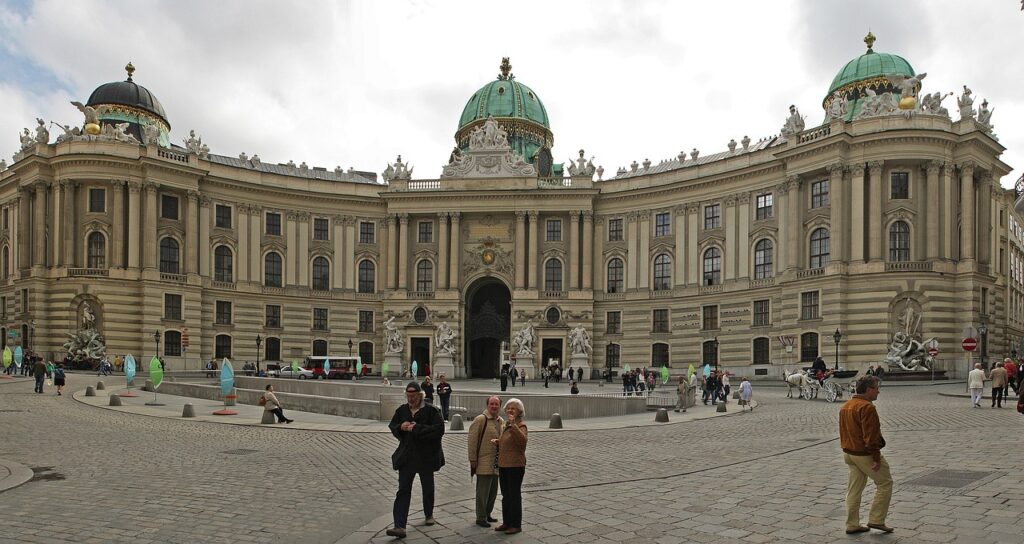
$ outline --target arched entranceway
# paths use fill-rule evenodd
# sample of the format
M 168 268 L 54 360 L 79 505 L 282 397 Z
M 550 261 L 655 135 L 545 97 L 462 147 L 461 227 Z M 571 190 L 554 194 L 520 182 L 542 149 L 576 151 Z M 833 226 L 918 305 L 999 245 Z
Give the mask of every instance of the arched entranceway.
M 470 377 L 492 378 L 497 376 L 501 355 L 501 343 L 509 340 L 511 308 L 511 294 L 507 286 L 497 278 L 483 278 L 473 283 L 467 291 L 465 314 L 465 326 L 464 351 L 468 373 Z

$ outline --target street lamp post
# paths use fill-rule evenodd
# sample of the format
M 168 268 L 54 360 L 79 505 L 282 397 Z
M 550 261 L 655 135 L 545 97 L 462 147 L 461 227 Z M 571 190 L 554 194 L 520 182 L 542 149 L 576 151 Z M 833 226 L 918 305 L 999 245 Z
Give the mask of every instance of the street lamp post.
M 160 355 L 160 332 L 158 331 L 154 331 L 153 336 L 155 342 L 156 348 L 156 354 L 155 354 L 158 358 Z
M 715 349 L 715 354 L 714 352 L 715 358 L 714 362 L 715 364 L 715 370 L 718 371 L 719 365 L 720 354 L 719 353 L 719 341 L 716 335 L 713 340 Z
M 350 358 L 352 355 L 353 345 L 354 345 L 352 340 L 350 339 L 349 339 L 347 344 L 348 346 L 349 354 Z
M 259 375 L 260 361 L 261 351 L 261 347 L 263 340 L 259 334 L 257 334 L 255 342 L 256 342 L 256 349 L 257 355 L 256 370 L 257 375 Z
M 839 369 L 838 364 L 838 351 L 839 345 L 841 341 L 842 335 L 841 331 L 837 328 L 834 334 L 833 333 L 833 337 L 835 344 L 835 364 L 834 369 L 837 370 Z

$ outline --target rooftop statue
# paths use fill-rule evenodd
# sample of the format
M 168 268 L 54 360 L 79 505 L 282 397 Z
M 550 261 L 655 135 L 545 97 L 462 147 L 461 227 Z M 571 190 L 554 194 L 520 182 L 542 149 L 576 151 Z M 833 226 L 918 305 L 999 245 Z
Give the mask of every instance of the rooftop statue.
M 49 144 L 49 132 L 45 125 L 45 121 L 40 118 L 36 118 L 38 125 L 35 130 L 36 131 L 35 142 L 41 144 Z
M 82 136 L 82 130 L 78 127 L 74 127 L 62 125 L 58 123 L 54 123 L 65 132 L 57 137 L 56 143 L 61 143 L 65 141 L 69 141 L 73 140 Z
M 469 134 L 468 149 L 464 152 L 452 152 L 447 165 L 443 167 L 442 177 L 503 177 L 536 176 L 537 172 L 534 166 L 528 163 L 510 147 L 506 131 L 494 120 L 493 116 L 489 116 L 483 124 L 472 129 Z
M 972 92 L 970 88 L 965 85 L 963 87 L 963 92 L 957 102 L 959 108 L 960 120 L 968 118 L 975 118 L 975 111 L 973 108 L 973 104 L 974 100 L 972 96 Z
M 916 104 L 921 87 L 921 82 L 928 74 L 923 72 L 909 77 L 904 75 L 894 74 L 885 76 L 890 82 L 900 88 L 901 99 L 910 98 L 914 98 Z M 914 107 L 910 107 L 902 109 L 914 109 Z
M 156 125 L 150 124 L 142 124 L 142 131 L 143 143 L 147 145 L 159 145 L 160 129 Z
M 921 99 L 921 105 L 924 112 L 926 113 L 945 116 L 949 117 L 949 110 L 941 106 L 942 101 L 954 93 L 951 92 L 944 95 L 940 92 L 936 92 L 932 94 L 925 93 Z
M 382 174 L 382 178 L 387 182 L 394 180 L 410 180 L 413 172 L 413 168 L 408 168 L 408 165 L 402 162 L 400 154 L 398 155 L 395 164 L 388 164 L 386 169 Z
M 991 123 L 991 116 L 995 108 L 989 109 L 987 99 L 982 102 L 981 108 L 978 112 L 977 120 L 979 124 L 983 126 L 986 131 L 989 132 L 995 127 Z
M 77 101 L 70 102 L 77 107 L 84 115 L 84 125 L 99 125 L 100 123 L 98 116 L 103 114 L 108 110 L 107 106 L 102 105 L 95 107 L 85 105 Z
M 578 176 L 586 176 L 593 177 L 595 170 L 595 168 L 592 162 L 593 156 L 589 162 L 584 157 L 585 151 L 581 148 L 579 151 L 579 158 L 574 161 L 571 159 L 566 163 L 569 175 L 573 177 Z
M 836 91 L 833 95 L 832 100 L 829 105 L 828 111 L 826 117 L 826 122 L 835 119 L 845 119 L 848 112 L 849 103 L 846 94 L 841 91 Z
M 127 132 L 129 127 L 129 122 L 122 122 L 124 123 L 107 124 L 102 127 L 101 136 L 102 138 L 129 143 L 139 144 L 139 142 L 134 136 Z
M 30 149 L 35 145 L 35 140 L 31 135 L 28 128 L 24 128 L 23 133 L 19 135 L 21 148 L 19 148 L 23 151 Z
M 796 134 L 802 132 L 805 128 L 805 124 L 804 117 L 800 114 L 798 108 L 794 105 L 789 106 L 789 114 L 781 130 L 783 136 Z
M 865 89 L 865 96 L 860 100 L 861 108 L 855 119 L 860 119 L 869 117 L 892 114 L 899 109 L 897 97 L 888 91 L 880 95 L 871 89 Z

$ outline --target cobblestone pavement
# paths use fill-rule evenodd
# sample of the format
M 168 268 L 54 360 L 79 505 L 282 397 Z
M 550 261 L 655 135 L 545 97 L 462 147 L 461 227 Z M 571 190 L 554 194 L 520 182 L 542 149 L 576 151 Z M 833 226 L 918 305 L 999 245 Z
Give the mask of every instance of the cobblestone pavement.
M 785 389 L 758 387 L 755 395 L 762 404 L 755 412 L 661 426 L 534 434 L 528 452 L 523 535 L 505 536 L 474 526 L 465 434 L 445 437 L 447 465 L 437 476 L 438 526 L 412 528 L 408 542 L 514 541 L 519 542 L 824 542 L 841 541 L 930 542 L 1020 542 L 1024 529 L 1024 482 L 1018 462 L 1024 418 L 1010 408 L 971 409 L 967 400 L 938 396 L 939 392 L 959 392 L 963 385 L 929 387 L 884 387 L 878 404 L 888 445 L 885 451 L 897 481 L 889 523 L 898 529 L 893 535 L 843 535 L 846 471 L 836 442 L 838 403 L 784 399 Z M 32 394 L 30 383 L 0 383 L 0 458 L 30 466 L 36 474 L 31 482 L 0 494 L 6 516 L 0 542 L 384 542 L 396 477 L 388 459 L 396 441 L 386 434 L 328 433 L 281 428 L 246 427 L 147 417 L 87 406 L 62 396 Z M 941 470 L 979 471 L 982 479 L 954 488 L 923 485 L 910 480 Z M 82 389 L 92 378 L 69 375 L 69 390 Z M 413 512 L 411 524 L 422 521 L 422 514 Z M 421 502 L 414 491 L 414 510 Z

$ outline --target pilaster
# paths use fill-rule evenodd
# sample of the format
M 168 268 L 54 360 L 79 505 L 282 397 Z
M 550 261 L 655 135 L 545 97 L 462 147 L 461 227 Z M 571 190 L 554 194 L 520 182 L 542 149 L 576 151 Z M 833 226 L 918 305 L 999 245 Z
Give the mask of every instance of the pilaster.
M 125 199 L 124 200 L 125 187 L 124 182 L 120 180 L 113 180 L 111 186 L 113 195 L 111 212 L 112 216 L 112 231 L 109 244 L 111 257 L 110 262 L 110 267 L 121 269 L 125 268 L 124 255 L 125 251 L 124 246 L 124 233 Z M 63 223 L 67 224 L 66 218 Z M 64 198 L 66 198 L 66 189 L 65 194 Z
M 515 244 L 515 289 L 525 289 L 526 243 L 526 211 L 515 211 L 515 218 L 516 225 Z
M 865 202 L 866 169 L 865 165 L 859 163 L 851 166 L 850 218 L 849 222 L 850 228 L 850 263 L 863 263 L 865 259 L 865 232 L 866 228 L 865 213 Z
M 196 191 L 188 191 L 187 195 L 186 226 L 186 240 L 183 248 L 184 252 L 185 270 L 186 274 L 192 275 L 197 273 L 198 269 L 198 255 L 201 245 L 198 239 L 199 213 L 199 193 Z
M 961 222 L 960 261 L 975 259 L 975 201 L 974 174 L 975 162 L 968 161 L 960 164 L 961 184 L 960 212 Z
M 930 161 L 925 165 L 926 181 L 926 207 L 925 212 L 926 218 L 925 249 L 925 256 L 927 260 L 937 259 L 940 255 L 939 251 L 941 238 L 939 220 L 941 212 L 940 203 L 939 173 L 941 165 L 940 161 Z
M 686 284 L 686 262 L 689 257 L 686 250 L 686 215 L 684 206 L 677 206 L 673 208 L 673 226 L 675 237 L 675 257 L 673 261 L 673 281 L 675 286 L 682 286 Z
M 458 289 L 461 287 L 460 282 L 460 258 L 462 250 L 461 239 L 461 218 L 462 214 L 459 212 L 450 212 L 449 216 L 451 220 L 451 231 L 450 229 L 451 241 L 449 271 L 449 289 Z
M 842 262 L 847 260 L 845 249 L 846 243 L 846 225 L 842 217 L 845 206 L 843 179 L 845 166 L 840 162 L 829 164 L 827 170 L 829 174 L 830 194 L 830 259 L 835 262 Z
M 130 221 L 127 231 L 128 244 L 127 265 L 129 269 L 138 269 L 140 264 L 140 234 L 139 219 L 141 215 L 141 201 L 140 197 L 141 189 L 141 184 L 137 181 L 127 181 L 128 199 L 128 217 Z
M 592 289 L 593 265 L 593 212 L 584 210 L 582 213 L 583 224 L 582 255 L 582 288 L 586 290 Z
M 398 281 L 398 289 L 403 290 L 408 290 L 408 261 L 409 239 L 409 217 L 407 213 L 402 213 L 398 215 L 400 225 L 399 230 Z
M 199 199 L 199 234 L 198 247 L 199 275 L 205 277 L 211 277 L 210 260 L 212 248 L 210 242 L 210 226 L 211 198 L 202 195 Z M 232 272 L 232 280 L 237 280 L 238 268 L 241 268 L 241 259 L 244 254 L 237 252 L 237 247 L 234 262 L 239 264 L 234 265 Z M 237 226 L 241 226 L 243 218 L 236 211 L 235 221 Z
M 579 243 L 580 211 L 574 210 L 569 212 L 569 265 L 567 268 L 569 281 L 567 286 L 571 290 L 577 290 L 579 287 Z
M 529 223 L 529 238 L 528 259 L 528 268 L 527 287 L 533 289 L 538 289 L 538 270 L 537 261 L 540 257 L 539 246 L 538 247 L 539 239 L 538 233 L 539 229 L 539 215 L 537 211 L 528 211 Z
M 450 241 L 450 237 L 448 223 L 448 212 L 437 212 L 438 233 L 437 237 L 438 251 L 437 276 L 436 289 L 449 289 L 449 275 L 448 270 L 449 266 L 449 257 L 448 250 Z
M 148 181 L 143 183 L 143 189 L 145 192 L 145 212 L 143 218 L 143 232 L 141 237 L 143 242 L 143 267 L 146 269 L 155 269 L 157 265 L 157 216 L 158 212 L 157 203 L 157 194 L 159 189 L 159 185 L 153 182 Z
M 870 261 L 878 261 L 882 259 L 885 242 L 882 238 L 882 216 L 881 212 L 882 198 L 882 179 L 883 161 L 872 161 L 868 163 L 870 176 L 869 180 L 868 215 L 868 244 Z
M 639 264 L 636 262 L 647 258 L 638 252 L 638 235 L 637 237 L 639 214 L 635 211 L 631 211 L 626 214 L 624 225 L 624 232 L 627 242 L 627 256 L 625 270 L 627 291 L 638 289 L 638 280 L 637 282 Z

